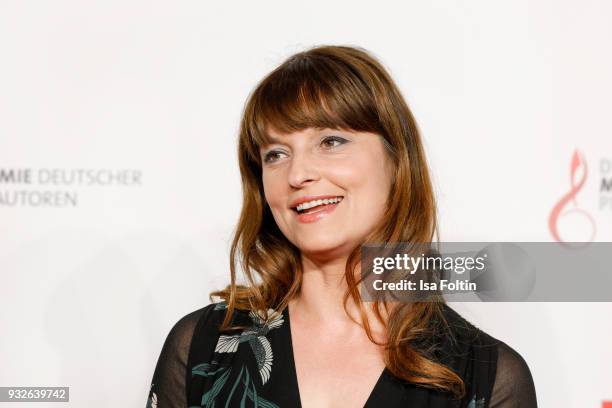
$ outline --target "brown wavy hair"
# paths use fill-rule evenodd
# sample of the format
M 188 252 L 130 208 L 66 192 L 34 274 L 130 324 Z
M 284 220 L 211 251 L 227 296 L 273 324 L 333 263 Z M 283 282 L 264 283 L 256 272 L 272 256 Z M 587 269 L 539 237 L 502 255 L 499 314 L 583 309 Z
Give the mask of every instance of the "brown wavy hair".
M 249 96 L 244 108 L 239 133 L 238 155 L 243 189 L 243 206 L 230 250 L 231 283 L 224 289 L 212 292 L 209 296 L 222 298 L 229 305 L 221 329 L 229 329 L 234 310 L 283 310 L 300 289 L 302 280 L 302 267 L 299 249 L 286 239 L 275 222 L 265 201 L 262 180 L 262 166 L 259 148 L 269 142 L 267 130 L 271 128 L 281 133 L 295 132 L 311 127 L 370 132 L 380 135 L 395 169 L 384 216 L 377 229 L 369 235 L 365 242 L 387 243 L 400 242 L 431 242 L 437 233 L 435 200 L 421 139 L 414 117 L 395 83 L 379 61 L 363 48 L 343 46 L 318 46 L 293 55 L 262 79 Z M 449 326 L 443 315 L 443 298 L 436 301 L 389 304 L 386 300 L 374 302 L 375 316 L 386 326 L 385 363 L 392 375 L 414 384 L 450 393 L 457 397 L 464 396 L 465 383 L 454 371 L 434 358 L 435 345 L 430 340 Z M 349 256 L 345 272 L 347 287 L 343 301 L 345 311 L 350 296 L 359 307 L 364 328 L 370 340 L 375 343 L 361 299 L 355 273 L 361 254 L 358 246 Z M 246 284 L 237 284 L 237 268 L 242 270 Z M 389 318 L 385 322 L 381 313 L 381 304 Z

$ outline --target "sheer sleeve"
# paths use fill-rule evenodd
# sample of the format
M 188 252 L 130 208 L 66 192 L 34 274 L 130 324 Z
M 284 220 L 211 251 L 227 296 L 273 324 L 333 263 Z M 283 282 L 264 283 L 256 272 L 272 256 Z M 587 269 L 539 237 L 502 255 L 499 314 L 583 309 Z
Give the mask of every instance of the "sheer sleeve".
M 498 343 L 498 358 L 496 375 L 491 397 L 490 408 L 536 408 L 537 404 L 535 388 L 530 370 L 527 364 L 520 354 L 503 342 Z
M 147 408 L 185 408 L 187 404 L 186 377 L 189 352 L 195 328 L 205 308 L 203 308 L 187 315 L 180 319 L 171 329 L 165 341 L 156 365 L 147 402 Z

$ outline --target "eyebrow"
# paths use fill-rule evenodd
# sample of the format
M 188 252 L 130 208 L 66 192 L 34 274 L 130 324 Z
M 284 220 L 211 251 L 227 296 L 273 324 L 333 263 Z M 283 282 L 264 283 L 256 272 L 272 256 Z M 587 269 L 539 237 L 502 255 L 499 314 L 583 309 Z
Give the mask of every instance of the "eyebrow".
M 266 133 L 266 137 L 267 141 L 266 144 L 286 144 L 286 143 L 279 139 L 273 136 L 269 133 Z M 330 130 L 333 131 L 343 131 L 340 129 L 331 128 L 323 127 L 313 127 L 315 126 L 311 127 L 319 132 L 321 132 Z
M 259 145 L 258 147 L 258 151 L 260 155 L 266 155 L 268 148 L 269 150 L 269 146 L 277 143 L 280 144 L 280 142 L 270 136 L 269 136 L 267 141 L 264 143 Z

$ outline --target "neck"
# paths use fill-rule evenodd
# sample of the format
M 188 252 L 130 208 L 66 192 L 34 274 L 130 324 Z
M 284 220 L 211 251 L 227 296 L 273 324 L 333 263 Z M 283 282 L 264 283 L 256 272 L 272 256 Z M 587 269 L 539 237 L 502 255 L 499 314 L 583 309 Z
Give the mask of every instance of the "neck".
M 361 329 L 349 316 L 347 312 L 360 324 L 362 323 L 359 306 L 349 295 L 346 311 L 343 305 L 343 300 L 347 285 L 345 277 L 345 270 L 348 257 L 337 258 L 323 261 L 302 254 L 302 261 L 303 277 L 299 295 L 290 302 L 292 318 L 301 320 L 313 325 L 331 325 L 338 327 Z M 369 323 L 373 330 L 377 331 L 381 330 L 380 324 L 369 307 L 370 303 L 364 303 Z M 359 264 L 355 270 L 357 281 L 360 270 Z
M 344 310 L 342 302 L 347 285 L 344 277 L 345 273 L 346 258 L 339 258 L 329 261 L 321 262 L 303 255 L 302 258 L 302 265 L 303 275 L 300 293 L 295 302 L 295 306 L 300 309 L 301 314 L 306 315 L 320 322 L 345 321 L 349 318 Z

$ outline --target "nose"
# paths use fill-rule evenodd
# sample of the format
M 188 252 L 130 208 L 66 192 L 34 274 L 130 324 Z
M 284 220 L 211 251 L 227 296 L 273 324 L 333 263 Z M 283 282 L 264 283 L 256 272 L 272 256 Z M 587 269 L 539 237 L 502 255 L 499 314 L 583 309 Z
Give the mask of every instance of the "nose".
M 294 154 L 291 161 L 288 177 L 289 184 L 294 188 L 300 188 L 318 180 L 320 176 L 316 165 L 312 159 L 308 154 Z

